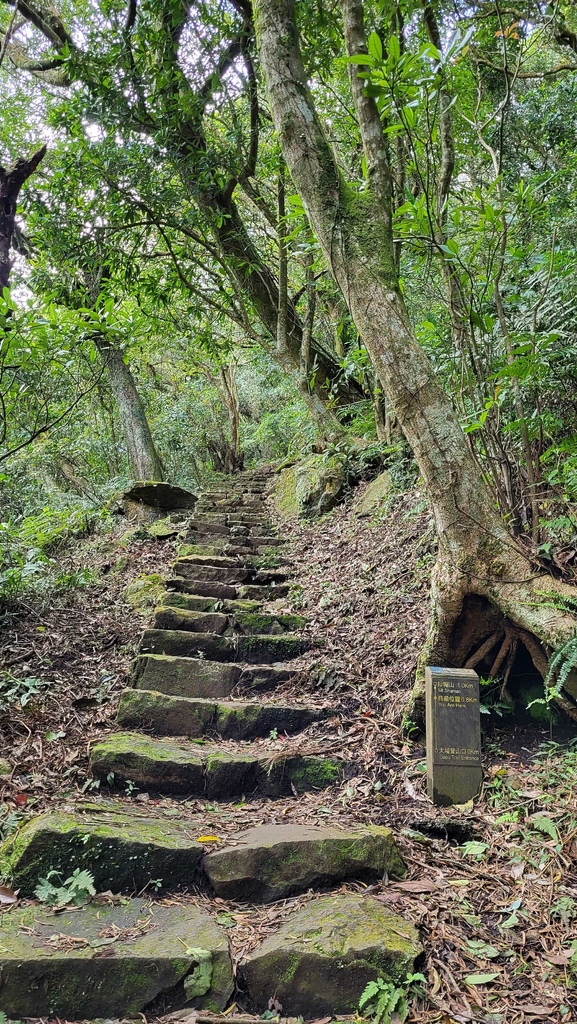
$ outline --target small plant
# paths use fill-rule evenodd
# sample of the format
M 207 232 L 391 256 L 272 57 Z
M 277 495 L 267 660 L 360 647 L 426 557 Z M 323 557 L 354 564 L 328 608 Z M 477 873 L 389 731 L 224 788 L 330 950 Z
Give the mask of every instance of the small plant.
M 49 681 L 30 676 L 20 679 L 8 672 L 0 673 L 0 711 L 6 710 L 12 706 L 24 707 L 48 685 Z
M 486 852 L 489 847 L 489 844 L 477 841 L 468 841 L 461 845 L 461 850 L 464 856 L 472 857 L 477 861 L 481 861 L 484 859 Z
M 62 882 L 60 873 L 54 870 L 50 871 L 46 877 L 41 880 L 33 893 L 39 901 L 57 909 L 70 905 L 80 907 L 87 903 L 96 892 L 93 876 L 87 870 L 81 870 L 77 868 L 69 878 Z M 61 884 L 56 884 L 50 880 L 55 878 Z
M 390 1024 L 394 1017 L 403 1024 L 407 1019 L 410 1008 L 409 1002 L 413 998 L 422 996 L 423 992 L 421 985 L 426 983 L 426 979 L 422 973 L 408 974 L 400 985 L 390 981 L 386 981 L 380 977 L 368 983 L 359 1000 L 359 1012 L 366 1008 L 375 1024 Z
M 20 814 L 9 810 L 5 804 L 0 807 L 0 842 L 2 842 L 17 829 L 21 819 Z
M 271 729 L 269 733 L 269 739 L 275 741 L 278 737 L 278 730 L 275 726 L 275 728 Z

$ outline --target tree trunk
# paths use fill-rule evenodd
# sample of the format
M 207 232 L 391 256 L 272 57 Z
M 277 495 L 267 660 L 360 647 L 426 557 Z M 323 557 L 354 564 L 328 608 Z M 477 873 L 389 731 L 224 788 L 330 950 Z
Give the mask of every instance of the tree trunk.
M 124 361 L 122 353 L 108 342 L 104 336 L 98 335 L 94 340 L 108 373 L 111 389 L 118 411 L 123 434 L 126 442 L 128 460 L 133 477 L 137 480 L 164 481 L 164 468 L 155 447 L 143 404 L 139 394 L 130 368 Z
M 362 194 L 346 185 L 314 106 L 300 52 L 293 0 L 254 0 L 257 36 L 271 109 L 288 168 L 333 275 L 347 302 L 355 324 L 362 336 L 381 384 L 419 464 L 434 514 L 439 542 L 439 556 L 433 579 L 433 611 L 431 629 L 421 663 L 420 679 L 424 663 L 461 666 L 500 629 L 525 644 L 540 674 L 545 673 L 549 652 L 575 634 L 576 619 L 567 608 L 576 595 L 572 588 L 537 573 L 502 523 L 450 402 L 414 334 L 399 287 L 392 230 L 390 171 L 385 140 L 376 104 L 365 92 L 356 67 L 351 72 L 351 86 L 368 169 L 368 188 Z M 362 6 L 357 0 L 341 0 L 348 54 L 366 52 Z M 557 700 L 572 717 L 577 717 L 577 685 L 573 692 L 562 693 Z M 487 653 L 490 660 L 494 648 L 502 647 L 502 635 L 497 635 Z
M 0 165 L 0 297 L 4 289 L 8 288 L 11 268 L 10 250 L 14 233 L 17 202 L 20 191 L 23 185 L 36 169 L 45 155 L 47 147 L 43 146 L 29 159 L 20 158 L 14 164 L 7 168 Z

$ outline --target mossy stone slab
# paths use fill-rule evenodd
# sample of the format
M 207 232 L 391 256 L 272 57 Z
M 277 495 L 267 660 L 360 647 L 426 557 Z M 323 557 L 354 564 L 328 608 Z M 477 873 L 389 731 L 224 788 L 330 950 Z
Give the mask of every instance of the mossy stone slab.
M 218 896 L 232 900 L 266 902 L 281 899 L 305 890 L 339 882 L 348 878 L 369 881 L 388 875 L 403 876 L 405 868 L 391 830 L 385 827 L 369 826 L 353 830 L 295 825 L 267 825 L 259 826 L 232 837 L 234 846 L 217 850 L 205 857 L 203 866 Z
M 164 1012 L 184 1006 L 188 990 L 193 1007 L 220 1012 L 226 1005 L 233 991 L 232 970 L 226 935 L 208 915 L 193 905 L 157 906 L 137 898 L 119 906 L 91 904 L 76 912 L 55 913 L 34 905 L 2 915 L 0 954 L 1 1008 L 9 1018 L 46 1017 L 71 1020 L 122 1017 L 131 1014 L 138 1015 L 162 995 Z M 206 963 L 203 983 L 195 985 L 201 961 Z
M 239 587 L 210 581 L 175 576 L 165 581 L 165 585 L 169 588 L 180 592 L 193 594 L 199 596 L 205 596 L 222 599 L 234 599 L 242 595 L 239 594 Z
M 170 630 L 186 630 L 192 632 L 201 632 L 222 635 L 230 625 L 228 616 L 222 613 L 197 611 L 160 606 L 155 609 L 154 628 Z
M 185 828 L 167 818 L 147 814 L 133 813 L 103 804 L 95 804 L 67 813 L 60 811 L 48 812 L 28 821 L 0 847 L 0 869 L 22 896 L 32 896 L 37 883 L 53 869 L 61 873 L 63 879 L 69 877 L 76 868 L 91 871 L 97 890 L 127 893 L 141 892 L 153 880 L 162 882 L 163 889 L 175 889 L 191 886 L 203 854 L 203 845 L 190 839 Z
M 137 689 L 127 689 L 121 694 L 116 722 L 124 728 L 143 728 L 160 735 L 198 737 L 212 731 L 228 739 L 243 740 L 266 736 L 274 729 L 281 733 L 294 733 L 306 727 L 321 716 L 322 712 L 309 708 L 235 701 L 225 703 L 167 695 L 160 692 Z
M 277 635 L 298 630 L 305 626 L 307 620 L 300 616 L 288 614 L 284 615 L 274 615 L 245 610 L 238 610 L 234 616 L 234 628 L 244 635 Z
M 284 1015 L 309 1018 L 356 1012 L 360 995 L 368 983 L 380 977 L 398 984 L 414 967 L 416 958 L 423 952 L 417 931 L 411 923 L 388 910 L 385 905 L 373 898 L 347 894 L 322 898 L 310 902 L 287 918 L 278 932 L 264 941 L 242 965 L 240 970 L 254 1008 L 259 1012 L 268 1008 L 268 1000 L 274 997 L 282 1004 Z
M 131 681 L 132 685 L 144 690 L 154 690 L 162 693 L 193 698 L 212 697 L 216 698 L 228 696 L 241 677 L 242 671 L 241 667 L 232 663 L 209 661 L 205 659 L 173 656 L 158 654 L 144 654 L 138 656 L 133 663 Z
M 254 792 L 273 797 L 314 789 L 326 788 L 342 777 L 342 766 L 339 761 L 320 757 L 289 756 L 271 765 L 268 758 L 261 753 L 229 751 L 218 746 L 209 744 L 198 745 L 184 740 L 158 739 L 140 734 L 127 732 L 115 734 L 93 746 L 91 753 L 91 767 L 95 776 L 112 786 L 123 787 L 128 780 L 139 789 L 162 793 L 194 795 L 225 799 Z
M 258 664 L 280 662 L 300 656 L 313 646 L 313 641 L 285 635 L 281 636 L 220 636 L 213 634 L 195 633 L 185 630 L 153 629 L 144 630 L 140 648 L 142 653 L 164 654 L 183 657 L 203 657 L 217 661 L 240 661 Z
M 257 612 L 261 606 L 260 602 L 255 601 L 229 600 L 222 600 L 188 594 L 165 591 L 161 596 L 159 603 L 161 607 L 178 608 L 194 611 L 201 611 L 205 612 L 222 611 L 228 614 Z
M 254 570 L 249 567 L 238 566 L 227 568 L 222 568 L 208 564 L 199 564 L 188 559 L 180 559 L 173 564 L 173 571 L 180 577 L 204 581 L 211 581 L 231 585 L 238 585 L 244 582 L 249 582 L 254 575 Z
M 122 494 L 122 500 L 132 503 L 139 503 L 165 511 L 194 508 L 197 500 L 197 495 L 185 489 L 165 482 L 151 481 L 136 481 Z
M 185 557 L 179 558 L 175 564 L 175 568 L 182 566 L 186 567 L 191 565 L 230 568 L 238 567 L 238 560 L 228 556 L 217 555 L 210 553 L 194 553 Z
M 96 777 L 114 787 L 122 786 L 129 780 L 139 789 L 162 793 L 202 795 L 205 789 L 205 758 L 202 749 L 191 744 L 185 746 L 169 740 L 161 740 L 136 733 L 116 733 L 105 740 L 94 745 L 91 750 L 90 763 L 92 771 Z

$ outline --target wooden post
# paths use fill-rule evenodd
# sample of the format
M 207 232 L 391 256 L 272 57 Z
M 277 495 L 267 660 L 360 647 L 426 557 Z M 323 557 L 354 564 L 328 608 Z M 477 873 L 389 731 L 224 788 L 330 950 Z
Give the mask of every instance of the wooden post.
M 434 804 L 442 806 L 465 803 L 478 795 L 482 782 L 479 692 L 479 679 L 474 670 L 433 667 L 426 667 L 426 725 L 428 793 Z

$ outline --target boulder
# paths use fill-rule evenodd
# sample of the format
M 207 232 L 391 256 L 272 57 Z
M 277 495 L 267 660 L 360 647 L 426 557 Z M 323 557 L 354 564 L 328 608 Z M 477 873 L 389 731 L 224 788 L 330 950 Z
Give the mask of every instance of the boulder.
M 124 589 L 121 596 L 124 602 L 138 611 L 144 611 L 158 604 L 164 592 L 165 583 L 161 574 L 152 574 L 138 577 Z
M 355 505 L 355 512 L 359 517 L 368 516 L 375 512 L 382 507 L 392 488 L 392 481 L 390 473 L 385 470 L 367 485 L 360 498 Z
M 296 515 L 307 517 L 324 514 L 332 509 L 341 498 L 346 484 L 346 470 L 342 460 L 334 456 L 312 454 L 296 465 L 282 471 L 278 476 L 274 491 L 274 500 L 281 514 L 288 516 Z
M 263 825 L 231 837 L 235 845 L 217 850 L 205 856 L 203 867 L 219 897 L 243 901 L 271 901 L 281 899 L 307 889 L 340 882 L 345 879 L 373 880 L 388 875 L 403 876 L 405 868 L 391 830 L 385 827 L 369 826 L 352 830 L 302 825 Z
M 272 998 L 282 1005 L 283 1016 L 320 1017 L 356 1013 L 359 998 L 368 982 L 381 978 L 399 984 L 414 968 L 415 960 L 423 951 L 416 928 L 376 899 L 355 894 L 340 894 L 311 901 L 287 918 L 277 933 L 268 937 L 239 968 L 254 1008 L 259 1012 L 267 1009 Z
M 186 1002 L 195 1007 L 217 1012 L 224 1009 L 233 991 L 232 969 L 226 934 L 209 916 L 192 904 L 152 905 L 145 899 L 134 899 L 115 906 L 94 902 L 78 911 L 65 911 L 55 916 L 52 910 L 34 906 L 14 910 L 2 916 L 2 942 L 0 946 L 1 1008 L 9 1018 L 59 1018 L 70 1020 L 141 1016 L 152 1001 L 162 997 L 163 1012 L 179 1008 Z
M 165 482 L 145 481 L 135 481 L 130 488 L 123 493 L 122 500 L 124 505 L 144 505 L 162 511 L 182 510 L 193 509 L 198 497 L 191 492 L 182 488 Z

